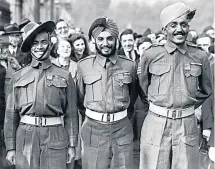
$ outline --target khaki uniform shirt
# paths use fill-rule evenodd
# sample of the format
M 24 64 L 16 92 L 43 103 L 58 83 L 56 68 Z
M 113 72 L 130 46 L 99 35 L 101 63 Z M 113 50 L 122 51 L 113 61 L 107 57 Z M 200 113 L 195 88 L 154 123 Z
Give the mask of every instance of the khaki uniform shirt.
M 92 55 L 85 58 L 78 62 L 78 78 L 79 96 L 79 100 L 83 103 L 85 108 L 98 112 L 105 113 L 114 113 L 128 109 L 128 113 L 133 112 L 133 106 L 136 99 L 136 93 L 135 95 L 136 87 L 136 64 L 131 60 L 123 56 L 115 55 L 110 56 L 108 60 L 104 57 L 98 54 L 96 55 Z
M 142 93 L 148 96 L 148 100 L 156 105 L 165 107 L 170 108 L 186 108 L 190 106 L 195 105 L 195 107 L 199 107 L 212 93 L 212 88 L 210 76 L 211 72 L 207 54 L 196 46 L 192 44 L 185 43 L 181 48 L 177 47 L 173 44 L 167 40 L 167 43 L 163 46 L 152 47 L 146 51 L 142 59 L 138 68 L 138 74 L 140 85 L 142 89 Z
M 11 81 L 13 88 L 10 90 L 11 92 L 8 97 L 6 109 L 5 126 L 4 125 L 5 135 L 5 139 L 7 150 L 15 149 L 16 135 L 16 130 L 18 126 L 19 122 L 20 116 L 26 115 L 40 117 L 53 117 L 64 116 L 64 120 L 65 128 L 68 134 L 70 141 L 70 146 L 76 146 L 77 142 L 78 127 L 77 104 L 77 91 L 76 89 L 70 73 L 54 65 L 52 65 L 50 60 L 48 59 L 42 62 L 33 59 L 31 65 L 24 68 L 14 73 Z

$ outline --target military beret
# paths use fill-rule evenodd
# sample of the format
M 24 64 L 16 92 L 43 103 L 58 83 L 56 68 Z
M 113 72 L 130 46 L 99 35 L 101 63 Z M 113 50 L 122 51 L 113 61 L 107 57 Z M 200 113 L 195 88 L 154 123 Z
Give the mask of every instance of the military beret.
M 196 9 L 192 10 L 191 11 L 190 7 L 181 2 L 178 2 L 168 6 L 161 11 L 160 18 L 161 23 L 163 27 L 164 27 L 169 23 L 174 20 L 180 17 L 185 15 L 186 17 L 186 19 L 190 20 L 194 17 Z

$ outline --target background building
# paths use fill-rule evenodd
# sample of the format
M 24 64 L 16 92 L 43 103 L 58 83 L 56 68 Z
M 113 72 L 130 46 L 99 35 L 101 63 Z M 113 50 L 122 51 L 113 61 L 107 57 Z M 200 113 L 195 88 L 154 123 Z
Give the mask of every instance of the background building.
M 11 17 L 10 8 L 10 4 L 4 0 L 0 0 L 0 25 L 3 25 L 7 23 L 10 23 Z

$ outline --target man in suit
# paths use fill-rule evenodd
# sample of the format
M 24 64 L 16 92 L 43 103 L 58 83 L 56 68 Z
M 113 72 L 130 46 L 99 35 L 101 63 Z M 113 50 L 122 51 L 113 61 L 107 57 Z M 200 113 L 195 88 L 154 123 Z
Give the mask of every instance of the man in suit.
M 27 54 L 26 54 L 22 52 L 21 53 L 20 46 L 22 42 L 22 33 L 19 29 L 19 26 L 15 23 L 11 24 L 8 24 L 4 26 L 5 33 L 3 34 L 6 35 L 9 37 L 10 46 L 9 44 L 9 51 L 12 56 L 13 57 L 17 60 L 21 67 L 25 67 L 27 65 L 31 62 L 31 57 L 27 57 Z
M 126 29 L 121 33 L 120 38 L 120 40 L 122 47 L 119 51 L 118 53 L 119 55 L 123 55 L 132 60 L 136 62 L 137 64 L 139 61 L 139 57 L 138 53 L 134 50 L 134 46 L 136 37 L 135 38 L 134 33 L 132 29 Z
M 6 32 L 2 35 L 7 36 L 8 36 L 9 40 L 9 44 L 10 43 L 7 50 L 7 56 L 4 61 L 5 61 L 5 64 L 2 66 L 5 66 L 6 70 L 5 85 L 5 99 L 6 97 L 7 99 L 10 80 L 12 78 L 12 74 L 17 70 L 22 69 L 20 68 L 24 67 L 30 63 L 32 59 L 32 57 L 22 52 L 21 53 L 20 46 L 22 42 L 22 33 L 19 29 L 19 26 L 15 23 L 12 24 L 8 24 L 4 25 L 4 30 Z M 2 61 L 1 65 L 3 63 Z

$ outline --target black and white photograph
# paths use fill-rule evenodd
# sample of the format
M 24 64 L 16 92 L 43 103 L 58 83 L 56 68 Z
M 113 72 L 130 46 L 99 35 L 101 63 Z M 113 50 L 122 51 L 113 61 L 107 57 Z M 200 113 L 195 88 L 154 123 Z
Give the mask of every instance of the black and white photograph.
M 215 169 L 214 126 L 214 40 L 215 36 L 214 1 L 209 0 L 66 0 L 0 0 L 0 169 Z

